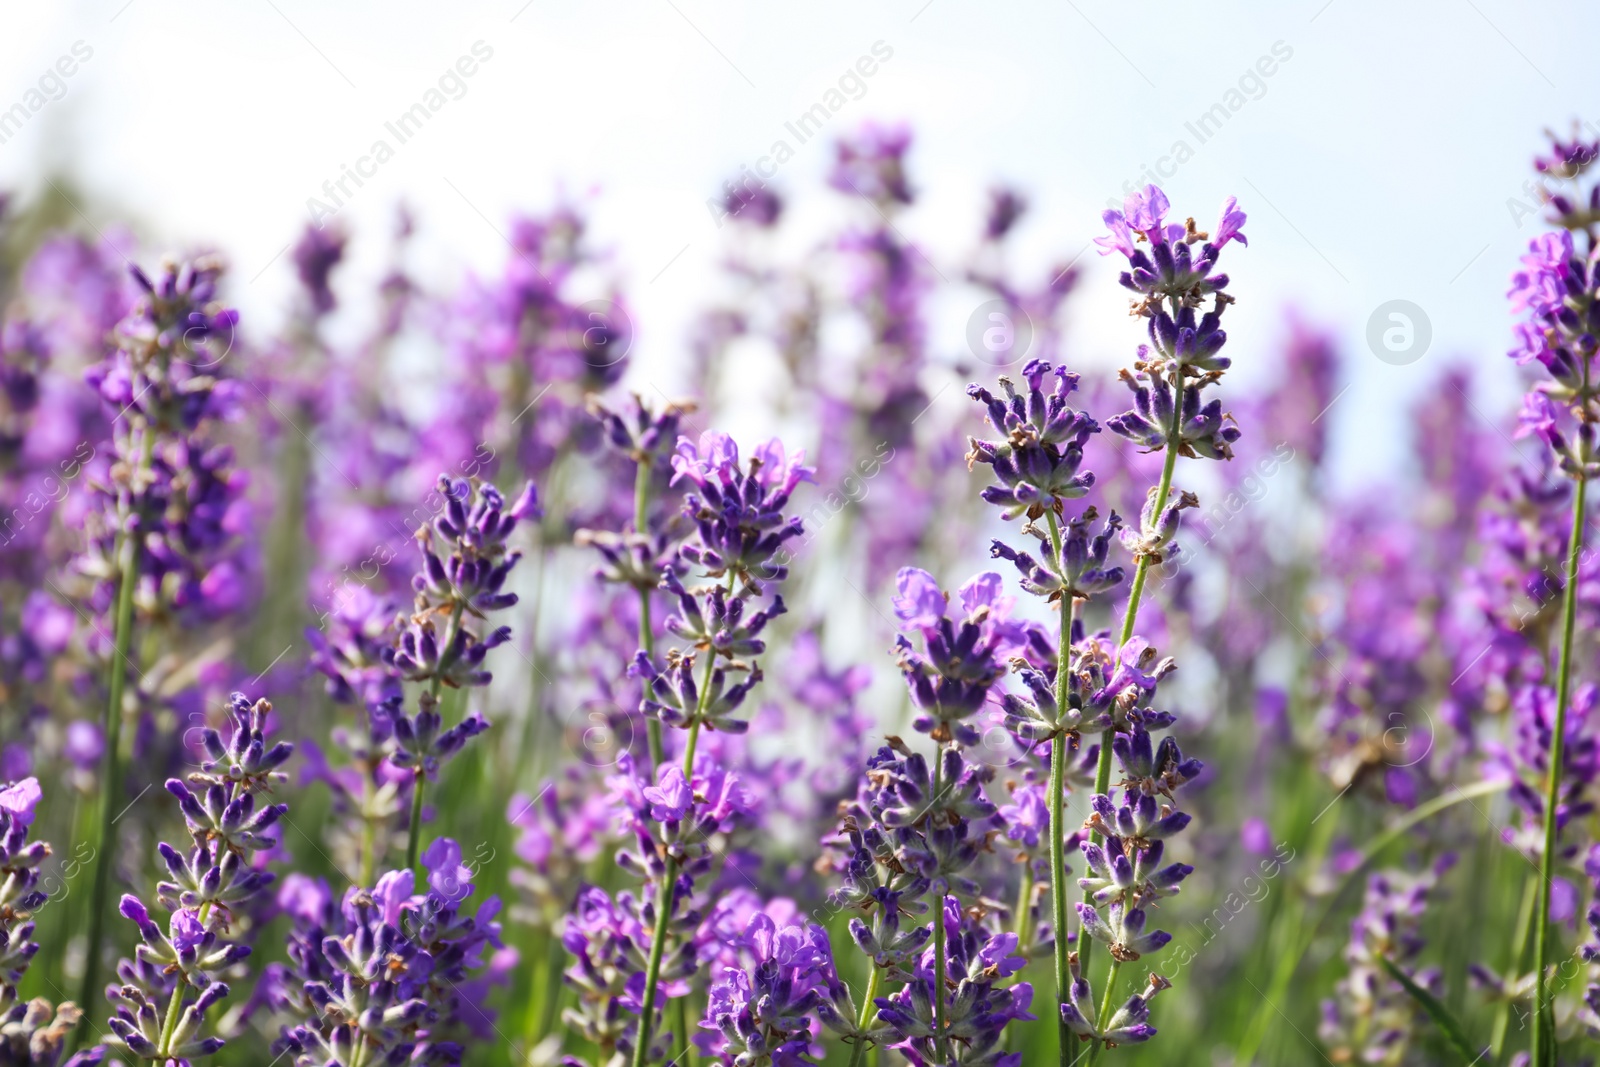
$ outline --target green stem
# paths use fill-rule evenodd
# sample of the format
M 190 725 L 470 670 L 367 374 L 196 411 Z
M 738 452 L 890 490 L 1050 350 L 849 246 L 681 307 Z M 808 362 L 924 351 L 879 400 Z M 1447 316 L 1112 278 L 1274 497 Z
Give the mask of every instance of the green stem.
M 675 1048 L 674 1063 L 679 1067 L 693 1067 L 693 1046 L 689 1043 L 687 1003 L 690 997 L 686 996 L 675 999 L 672 1005 L 673 1009 L 675 1036 Z
M 1016 905 L 1015 932 L 1018 937 L 1017 954 L 1026 958 L 1029 951 L 1032 932 L 1031 923 L 1032 900 L 1035 883 L 1032 858 L 1024 858 L 1022 874 Z
M 423 816 L 424 801 L 425 773 L 419 765 L 414 774 L 413 796 L 411 802 L 406 867 L 414 871 L 418 868 L 421 840 L 420 829 Z
M 1580 476 L 1576 483 L 1563 597 L 1563 617 L 1555 712 L 1544 804 L 1543 848 L 1540 860 L 1538 901 L 1536 905 L 1534 943 L 1535 993 L 1531 1054 L 1531 1067 L 1544 1067 L 1555 1062 L 1555 1040 L 1552 1012 L 1547 1002 L 1547 968 L 1551 887 L 1556 856 L 1557 805 L 1564 766 L 1564 735 L 1571 681 L 1571 664 L 1575 630 L 1576 592 L 1579 557 L 1582 547 L 1587 481 Z
M 716 662 L 716 654 L 714 649 L 709 648 L 705 650 L 707 657 L 698 695 L 696 713 L 689 727 L 683 769 L 686 778 L 692 777 L 693 765 L 702 718 L 708 706 L 710 689 Z M 736 583 L 736 574 L 730 570 L 727 576 L 727 593 L 731 597 Z
M 171 997 L 162 1028 L 160 1051 L 164 1053 L 170 1050 L 182 1009 L 183 994 L 186 986 L 186 979 L 180 974 Z
M 407 868 L 422 874 L 418 867 L 421 844 L 422 815 L 427 778 L 420 763 L 416 770 L 411 809 L 411 821 L 408 829 Z M 429 689 L 430 696 L 434 698 L 436 709 L 444 674 L 453 663 L 453 657 L 450 652 L 460 627 L 464 604 L 458 600 L 453 607 L 443 641 L 440 646 L 440 660 L 432 678 Z
M 1057 1004 L 1065 1003 L 1070 983 L 1070 953 L 1066 933 L 1069 927 L 1065 852 L 1064 801 L 1068 738 L 1064 733 L 1057 733 L 1051 740 L 1051 766 L 1048 791 L 1050 877 L 1054 947 L 1054 964 Z M 1057 722 L 1066 719 L 1069 696 L 1070 661 L 1072 637 L 1078 605 L 1074 596 L 1063 596 L 1059 602 L 1060 619 L 1056 681 Z M 1071 1032 L 1057 1010 L 1061 1067 L 1071 1064 Z M 1061 532 L 1054 511 L 1046 511 L 1053 556 L 1059 560 L 1061 553 Z M 1080 937 L 1080 952 L 1086 955 L 1089 941 Z
M 641 1002 L 639 1030 L 632 1062 L 634 1067 L 644 1067 L 647 1057 L 661 962 L 667 937 L 673 888 L 678 874 L 678 859 L 669 852 L 666 861 L 666 869 L 657 897 L 657 913 L 645 978 L 645 987 Z M 711 683 L 716 659 L 715 649 L 706 649 L 707 657 L 694 717 L 690 725 L 683 766 L 684 776 L 691 779 L 700 723 L 709 704 Z M 736 576 L 730 571 L 728 575 L 728 590 L 731 595 Z
M 638 456 L 636 462 L 634 527 L 637 534 L 648 537 L 647 525 L 651 467 L 648 456 Z M 652 618 L 652 591 L 641 586 L 638 590 L 639 602 L 639 646 L 649 656 L 654 656 L 654 640 Z M 649 716 L 646 723 L 651 775 L 664 758 L 662 724 L 653 716 Z
M 867 985 L 857 1018 L 857 1031 L 865 1031 L 875 1019 L 877 1011 L 875 1003 L 881 980 L 881 972 L 877 966 L 869 963 L 870 971 Z M 863 1039 L 858 1038 L 853 1045 L 848 1067 L 858 1067 L 867 1042 Z
M 361 853 L 359 863 L 360 885 L 365 888 L 373 886 L 376 844 L 376 825 L 371 813 L 372 797 L 372 773 L 367 761 L 363 761 Z
M 112 846 L 117 801 L 122 791 L 121 731 L 124 714 L 123 707 L 132 637 L 134 597 L 141 560 L 141 540 L 125 528 L 118 534 L 118 588 L 114 619 L 113 642 L 114 650 L 109 666 L 108 697 L 103 725 L 105 744 L 104 769 L 102 778 L 99 845 L 91 897 L 85 966 L 79 1001 L 86 1015 L 79 1033 L 91 1031 L 100 997 L 98 989 L 105 915 L 115 850 Z M 139 463 L 130 478 L 130 508 L 143 490 L 140 484 L 153 456 L 155 434 L 147 424 L 142 429 Z
M 1121 961 L 1113 959 L 1108 971 L 1097 1023 L 1097 1029 L 1104 1031 L 1108 1024 L 1111 1016 L 1114 1002 L 1115 990 L 1121 966 Z M 1091 1064 L 1097 1056 L 1099 1048 L 1098 1043 L 1091 1052 L 1090 1060 Z
M 666 860 L 666 867 L 657 893 L 656 906 L 657 913 L 645 977 L 646 982 L 641 1002 L 639 1028 L 632 1060 L 633 1067 L 644 1067 L 648 1060 L 648 1048 L 654 1013 L 660 969 L 666 942 L 673 888 L 677 879 L 678 867 L 677 857 L 669 853 Z

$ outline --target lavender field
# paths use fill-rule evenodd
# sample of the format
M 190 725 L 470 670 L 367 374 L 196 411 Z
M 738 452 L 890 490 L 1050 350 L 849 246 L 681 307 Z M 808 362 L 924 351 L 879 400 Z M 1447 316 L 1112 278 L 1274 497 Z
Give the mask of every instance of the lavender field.
M 960 142 L 964 127 L 878 107 L 939 9 L 923 4 L 795 98 L 767 153 L 723 158 L 689 245 L 641 276 L 579 151 L 561 152 L 505 212 L 444 194 L 384 194 L 442 122 L 461 122 L 516 53 L 477 39 L 316 188 L 259 263 L 240 264 L 229 240 L 150 223 L 136 194 L 93 181 L 93 147 L 55 162 L 55 124 L 114 47 L 105 37 L 41 45 L 0 124 L 0 261 L 0 1065 L 799 1067 L 1343 1064 L 1574 1067 L 1600 1061 L 1600 546 L 1586 482 L 1600 476 L 1600 131 L 1571 103 L 1539 124 L 1496 127 L 1489 142 L 1527 162 L 1481 251 L 1473 221 L 1430 215 L 1423 174 L 1409 230 L 1352 262 L 1332 226 L 1306 233 L 1248 176 L 1216 178 L 1220 147 L 1318 59 L 1307 38 L 1269 40 L 1162 120 L 1180 139 L 1108 200 L 1064 215 L 1045 182 L 1011 183 L 1004 158 L 965 200 L 922 146 Z M 1324 292 L 1387 259 L 1442 276 L 1336 318 Z M 1149 83 L 1131 24 L 1096 6 L 1075 43 Z M 711 70 L 755 84 L 693 17 L 669 3 Z M 355 84 L 290 13 L 268 4 L 297 34 L 305 69 Z M 490 237 L 491 254 L 465 265 L 441 251 L 466 240 L 441 202 Z M 208 160 L 204 134 L 182 149 L 191 165 L 249 169 L 242 155 Z M 1493 329 L 1438 311 L 1460 298 L 1492 311 Z M 1501 32 L 1517 76 L 1549 78 Z M 1294 32 L 1356 14 L 1312 5 Z M 161 14 L 113 4 L 95 27 Z

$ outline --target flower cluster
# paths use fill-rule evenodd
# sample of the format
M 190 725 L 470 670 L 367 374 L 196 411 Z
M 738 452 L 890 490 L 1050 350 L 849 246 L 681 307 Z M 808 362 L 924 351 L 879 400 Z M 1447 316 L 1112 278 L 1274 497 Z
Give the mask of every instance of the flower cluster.
M 710 984 L 701 1035 L 695 1041 L 704 1055 L 713 1056 L 728 1067 L 763 1067 L 811 1062 L 803 1058 L 813 1050 L 812 1017 L 837 982 L 827 933 L 815 924 L 794 923 L 780 928 L 767 913 L 755 913 L 734 946 L 749 962 L 727 967 Z
M 268 743 L 266 733 L 271 704 L 234 694 L 229 703 L 233 729 L 226 741 L 216 730 L 204 730 L 202 742 L 208 757 L 188 781 L 168 780 L 167 789 L 178 801 L 193 843 L 187 854 L 163 842 L 158 847 L 171 879 L 157 885 L 158 901 L 171 914 L 164 931 L 143 901 L 131 894 L 123 896 L 119 912 L 137 927 L 141 940 L 133 960 L 124 959 L 117 968 L 119 982 L 106 988 L 115 1013 L 110 1022 L 115 1044 L 139 1059 L 161 1062 L 211 1055 L 226 1044 L 220 1036 L 202 1036 L 208 1010 L 229 995 L 230 987 L 223 979 L 252 949 L 240 936 L 250 905 L 276 878 L 260 866 L 256 857 L 277 844 L 271 830 L 287 810 L 287 804 L 258 805 L 258 799 L 288 777 L 279 769 L 290 757 L 294 748 L 286 742 Z
M 0 784 L 0 910 L 0 1063 L 57 1067 L 67 1050 L 69 1038 L 82 1016 L 82 1010 L 69 1001 L 54 1007 L 44 998 L 21 1001 L 17 988 L 40 946 L 31 939 L 36 928 L 31 915 L 50 899 L 39 887 L 41 866 L 52 853 L 48 843 L 29 840 L 29 829 L 42 795 L 37 779 L 31 778 Z M 103 1061 L 106 1050 L 98 1046 L 67 1058 L 64 1067 L 90 1067 Z
M 1414 984 L 1437 995 L 1443 978 L 1437 968 L 1417 968 L 1416 961 L 1425 945 L 1420 926 L 1440 877 L 1455 860 L 1448 854 L 1418 874 L 1389 870 L 1369 877 L 1361 911 L 1352 922 L 1344 957 L 1349 969 L 1335 989 L 1336 996 L 1324 1001 L 1319 1036 L 1328 1046 L 1335 1060 L 1380 1063 L 1406 1063 L 1406 1048 L 1418 1038 L 1424 1016 L 1418 1004 L 1384 966 L 1385 962 L 1401 970 Z
M 494 485 L 441 475 L 438 490 L 446 498 L 443 512 L 417 533 L 424 565 L 414 578 L 415 608 L 400 635 L 393 663 L 407 681 L 431 683 L 436 694 L 441 684 L 453 688 L 488 685 L 492 675 L 482 667 L 487 652 L 511 637 L 507 626 L 485 634 L 473 632 L 472 621 L 516 604 L 517 595 L 503 588 L 522 553 L 507 549 L 507 540 L 520 521 L 542 516 L 534 486 L 528 482 L 518 499 L 509 506 Z M 438 633 L 438 619 L 446 620 L 443 636 Z
M 643 893 L 621 892 L 614 898 L 595 887 L 580 890 L 578 910 L 567 917 L 561 940 L 575 961 L 565 974 L 578 993 L 578 1004 L 565 1013 L 566 1022 L 608 1054 L 657 1060 L 675 1037 L 681 1044 L 689 1035 L 668 1033 L 656 1025 L 657 991 L 670 998 L 685 996 L 698 969 L 699 933 L 706 903 L 697 887 L 713 869 L 712 840 L 729 832 L 752 811 L 746 791 L 739 779 L 706 757 L 691 776 L 670 761 L 657 768 L 653 784 L 641 777 L 631 757 L 624 755 L 611 779 L 611 805 L 619 814 L 627 845 L 616 852 L 617 867 L 642 881 Z M 641 1025 L 647 1045 L 639 1048 Z
M 87 374 L 113 419 L 113 455 L 109 467 L 94 474 L 102 505 L 85 516 L 90 545 L 77 566 L 97 583 L 94 603 L 107 612 L 122 574 L 136 575 L 135 605 L 147 620 L 174 618 L 188 626 L 212 622 L 248 607 L 254 594 L 253 564 L 241 548 L 250 531 L 245 474 L 236 468 L 231 447 L 213 442 L 215 425 L 238 417 L 242 400 L 240 384 L 222 375 L 235 340 L 238 316 L 216 302 L 222 266 L 211 259 L 181 264 L 167 263 L 155 282 L 133 267 L 141 299 L 113 332 L 114 349 Z
M 496 962 L 482 958 L 487 949 L 500 947 L 497 898 L 486 898 L 470 914 L 464 904 L 475 888 L 456 842 L 441 837 L 423 854 L 428 886 L 418 893 L 412 870 L 389 871 L 370 889 L 352 885 L 336 908 L 327 884 L 297 875 L 286 881 L 278 902 L 294 921 L 289 943 L 290 964 L 273 964 L 264 980 L 266 1002 L 285 1020 L 273 1054 L 291 1056 L 298 1067 L 369 1062 L 460 1065 L 469 1038 L 491 1031 L 492 1018 L 481 1003 L 485 965 L 492 980 Z
M 933 765 L 895 737 L 871 759 L 855 799 L 845 807 L 835 845 L 841 854 L 835 865 L 844 882 L 829 898 L 833 908 L 862 914 L 849 920 L 851 940 L 871 961 L 872 975 L 861 1003 L 842 982 L 817 1006 L 823 1022 L 849 1042 L 898 1048 L 919 1065 L 943 1062 L 989 1065 L 1008 1061 L 1001 1040 L 1006 1025 L 1014 1019 L 1027 1019 L 1033 989 L 1026 983 L 1001 984 L 1022 968 L 1017 933 L 993 930 L 993 916 L 1005 910 L 987 898 L 972 869 L 1004 822 L 984 793 L 995 769 L 966 760 L 957 746 L 942 747 Z

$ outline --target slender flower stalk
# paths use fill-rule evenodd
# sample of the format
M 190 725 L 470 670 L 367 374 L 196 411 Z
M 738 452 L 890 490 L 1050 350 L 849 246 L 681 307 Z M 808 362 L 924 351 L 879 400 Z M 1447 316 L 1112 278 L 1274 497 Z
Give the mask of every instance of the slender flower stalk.
M 1575 483 L 1564 567 L 1556 688 L 1550 724 L 1538 862 L 1538 891 L 1533 923 L 1534 1017 L 1530 1051 L 1532 1067 L 1550 1067 L 1557 1061 L 1554 1008 L 1547 970 L 1550 958 L 1552 887 L 1561 853 L 1558 837 L 1571 812 L 1566 787 L 1569 778 L 1585 776 L 1580 769 L 1569 766 L 1569 713 L 1575 675 L 1573 662 L 1588 481 L 1600 475 L 1595 425 L 1600 415 L 1600 387 L 1594 367 L 1596 322 L 1600 320 L 1600 239 L 1596 232 L 1600 185 L 1591 188 L 1588 207 L 1565 194 L 1550 197 L 1551 221 L 1559 228 L 1533 239 L 1508 292 L 1514 311 L 1526 313 L 1526 321 L 1517 325 L 1519 346 L 1509 354 L 1520 364 L 1537 364 L 1548 374 L 1525 395 L 1516 436 L 1537 436 L 1555 467 Z M 1552 158 L 1537 161 L 1540 170 L 1555 170 L 1575 181 L 1596 161 L 1600 144 L 1556 142 Z
M 219 365 L 233 347 L 238 315 L 215 301 L 222 267 L 214 261 L 167 265 L 153 282 L 137 266 L 131 270 L 141 296 L 114 331 L 110 353 L 85 375 L 113 414 L 113 463 L 99 492 L 101 509 L 90 526 L 91 543 L 78 568 L 112 587 L 113 617 L 107 689 L 97 862 L 89 902 L 87 951 L 81 996 L 94 1023 L 115 847 L 115 821 L 123 799 L 122 730 L 127 683 L 134 647 L 135 609 L 142 581 L 152 579 L 156 588 L 145 596 L 148 608 L 187 618 L 212 618 L 241 600 L 242 579 L 229 562 L 206 555 L 227 541 L 217 517 L 236 487 L 226 470 L 232 454 L 225 448 L 209 448 L 205 426 L 235 414 L 238 391 L 221 379 Z M 147 556 L 147 544 L 160 552 L 159 560 Z M 109 546 L 109 559 L 95 556 Z
M 1066 868 L 1064 813 L 1065 785 L 1069 750 L 1075 746 L 1066 734 L 1059 734 L 1051 740 L 1051 758 L 1047 800 L 1049 813 L 1049 845 L 1051 870 L 1052 922 L 1054 931 L 1066 931 L 1070 922 Z M 1056 721 L 1064 721 L 1069 713 L 1069 680 L 1071 676 L 1071 655 L 1078 605 L 1076 595 L 1063 595 L 1059 602 L 1060 620 L 1056 685 Z M 1070 945 L 1067 938 L 1058 934 L 1054 940 L 1055 979 L 1058 992 L 1067 989 L 1070 983 Z M 1060 559 L 1062 546 L 1059 525 L 1053 511 L 1047 514 L 1052 551 Z M 1065 1021 L 1058 1019 L 1059 1036 L 1062 1048 L 1070 1048 Z M 1102 739 L 1102 754 L 1109 751 L 1109 740 Z M 1088 944 L 1080 945 L 1080 952 L 1087 952 Z
M 407 681 L 428 683 L 414 719 L 394 709 L 395 765 L 411 768 L 413 779 L 406 866 L 420 876 L 421 832 L 425 786 L 471 737 L 488 729 L 489 723 L 475 713 L 445 730 L 438 697 L 444 685 L 456 693 L 488 685 L 493 676 L 482 667 L 488 651 L 510 639 L 509 626 L 482 635 L 466 625 L 466 617 L 484 621 L 486 613 L 515 606 L 519 597 L 503 588 L 522 553 L 507 548 L 507 540 L 521 521 L 538 519 L 542 514 L 534 484 L 527 483 L 517 500 L 509 504 L 493 485 L 441 475 L 437 486 L 444 499 L 443 511 L 417 533 L 424 566 L 414 577 L 415 612 L 402 623 L 393 663 Z M 448 616 L 442 641 L 436 633 L 435 617 Z
M 636 531 L 644 531 L 647 527 L 651 470 L 649 464 L 642 461 L 637 464 L 635 480 L 634 526 Z M 654 657 L 655 644 L 652 617 L 652 591 L 641 587 L 638 591 L 639 605 L 639 647 L 649 656 Z M 652 718 L 646 722 L 648 751 L 652 770 L 662 762 L 664 755 L 662 740 L 662 728 L 659 720 Z
M 114 830 L 116 803 L 121 795 L 122 770 L 120 754 L 124 696 L 133 631 L 133 597 L 140 556 L 139 537 L 129 534 L 122 534 L 117 555 L 120 573 L 114 619 L 113 655 L 109 662 L 108 700 L 102 726 L 105 748 L 100 803 L 99 840 L 103 845 L 111 841 Z M 105 909 L 109 893 L 112 866 L 109 853 L 103 853 L 96 865 L 89 906 L 88 945 L 80 1003 L 94 1003 L 94 989 L 98 984 Z M 141 455 L 148 456 L 148 447 L 141 449 Z
M 698 780 L 697 745 L 702 727 L 736 733 L 748 731 L 749 722 L 733 715 L 762 678 L 759 666 L 746 658 L 761 654 L 766 646 L 760 635 L 770 620 L 786 611 L 780 595 L 758 610 L 749 610 L 765 592 L 764 582 L 781 582 L 788 576 L 786 542 L 804 532 L 800 520 L 782 515 L 799 483 L 814 480 L 814 471 L 804 465 L 804 452 L 788 453 L 776 438 L 758 447 L 746 462 L 741 460 L 737 444 L 726 434 L 706 433 L 696 442 L 680 436 L 671 461 L 675 482 L 686 479 L 695 489 L 684 496 L 683 515 L 693 523 L 696 536 L 678 551 L 684 561 L 699 565 L 717 584 L 701 591 L 685 588 L 671 564 L 659 570 L 660 585 L 678 598 L 679 611 L 664 621 L 665 628 L 689 645 L 669 652 L 665 671 L 647 649 L 640 649 L 630 672 L 643 681 L 642 712 L 664 725 L 687 730 L 681 769 L 665 763 L 658 769 L 664 784 L 669 771 L 685 782 Z M 639 1027 L 632 1050 L 632 1067 L 643 1067 L 649 1061 L 661 971 L 681 890 L 680 852 L 668 849 L 657 884 L 653 932 L 639 1000 Z M 730 686 L 726 684 L 728 672 L 745 673 L 745 680 Z M 705 656 L 696 684 L 696 655 Z
M 1579 477 L 1574 491 L 1572 525 L 1566 564 L 1556 696 L 1544 806 L 1543 838 L 1534 929 L 1535 1024 L 1532 1036 L 1532 1064 L 1554 1063 L 1554 1033 L 1553 1010 L 1548 994 L 1549 926 L 1552 883 L 1557 852 L 1558 806 L 1563 778 L 1568 707 L 1571 693 L 1573 648 L 1575 632 L 1579 558 L 1583 548 L 1583 541 L 1587 478 Z

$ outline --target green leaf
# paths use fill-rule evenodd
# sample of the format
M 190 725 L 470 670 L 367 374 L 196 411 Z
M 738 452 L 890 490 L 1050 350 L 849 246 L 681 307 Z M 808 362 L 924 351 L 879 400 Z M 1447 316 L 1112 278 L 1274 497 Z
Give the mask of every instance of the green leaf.
M 1419 985 L 1387 957 L 1380 957 L 1380 962 L 1390 977 L 1399 983 L 1433 1021 L 1444 1035 L 1452 1049 L 1458 1054 L 1461 1067 L 1470 1067 L 1482 1059 L 1482 1050 L 1475 1050 L 1462 1025 L 1445 1005 L 1429 992 Z

